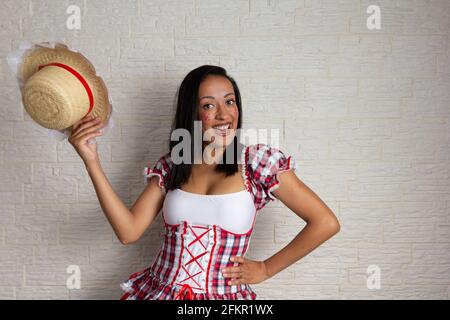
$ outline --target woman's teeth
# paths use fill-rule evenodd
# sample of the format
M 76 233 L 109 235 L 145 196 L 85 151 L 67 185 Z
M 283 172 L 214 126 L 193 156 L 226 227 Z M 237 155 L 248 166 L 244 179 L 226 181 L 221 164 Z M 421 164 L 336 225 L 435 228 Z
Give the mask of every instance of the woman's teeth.
M 227 132 L 230 126 L 229 124 L 226 125 L 214 127 L 213 128 L 220 132 L 222 134 L 227 134 Z
M 217 126 L 213 128 L 220 129 L 228 129 L 229 128 L 229 124 L 221 126 Z

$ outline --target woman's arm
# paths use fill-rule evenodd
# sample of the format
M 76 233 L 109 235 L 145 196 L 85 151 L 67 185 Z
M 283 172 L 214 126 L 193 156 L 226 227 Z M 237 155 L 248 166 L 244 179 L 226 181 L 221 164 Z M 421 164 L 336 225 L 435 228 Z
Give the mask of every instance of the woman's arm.
M 122 244 L 129 244 L 137 241 L 152 222 L 160 210 L 163 202 L 163 196 L 158 184 L 156 177 L 148 183 L 144 191 L 136 201 L 131 210 L 128 209 L 113 189 L 102 169 L 101 165 L 99 161 L 93 161 L 86 164 L 87 171 L 92 181 L 101 206 L 116 235 Z
M 307 224 L 295 237 L 291 242 L 278 252 L 264 261 L 268 277 L 273 276 L 305 256 L 334 235 L 340 231 L 340 225 L 335 215 L 319 197 L 295 175 L 294 171 L 287 171 L 278 175 L 278 179 L 280 183 L 279 187 L 275 190 L 272 193 L 289 208 L 307 223 Z
M 281 185 L 271 193 L 280 200 L 300 217 L 308 223 L 289 244 L 272 256 L 264 261 L 257 261 L 246 258 L 242 256 L 231 256 L 230 261 L 238 263 L 238 266 L 223 268 L 222 272 L 225 278 L 230 278 L 229 284 L 234 285 L 259 283 L 268 279 L 297 261 L 306 255 L 335 234 L 340 230 L 339 222 L 333 213 L 317 195 L 302 182 L 298 178 L 293 171 L 286 171 L 279 174 L 278 179 Z

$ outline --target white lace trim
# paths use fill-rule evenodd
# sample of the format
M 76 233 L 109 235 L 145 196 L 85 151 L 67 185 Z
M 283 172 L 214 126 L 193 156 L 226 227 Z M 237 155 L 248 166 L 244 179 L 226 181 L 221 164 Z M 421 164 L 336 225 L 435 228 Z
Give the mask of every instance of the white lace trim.
M 272 191 L 276 190 L 280 185 L 280 180 L 279 182 L 278 176 L 279 174 L 285 172 L 285 171 L 296 170 L 296 163 L 294 158 L 291 157 L 293 156 L 290 156 L 286 159 L 288 159 L 288 168 L 281 170 L 276 173 L 276 183 L 268 189 L 268 195 L 272 200 L 276 200 L 277 199 L 272 193 Z
M 159 180 L 159 183 L 158 183 L 161 189 L 162 189 L 163 195 L 166 195 L 166 189 L 163 181 L 163 177 L 162 173 L 156 172 L 152 170 L 154 169 L 149 169 L 149 167 L 144 167 L 144 183 L 147 183 L 147 179 L 153 176 L 158 176 Z

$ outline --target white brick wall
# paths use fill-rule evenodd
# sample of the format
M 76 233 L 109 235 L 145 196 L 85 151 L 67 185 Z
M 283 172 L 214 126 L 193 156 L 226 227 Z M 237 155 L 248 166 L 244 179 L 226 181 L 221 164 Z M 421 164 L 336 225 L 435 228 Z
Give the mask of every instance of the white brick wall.
M 0 299 L 118 299 L 121 294 L 119 283 L 151 262 L 161 245 L 160 217 L 136 244 L 124 247 L 117 240 L 100 207 L 91 182 L 77 154 L 67 142 L 57 143 L 32 121 L 22 107 L 18 88 L 6 64 L 6 55 L 23 41 L 65 41 L 86 54 L 106 81 L 114 101 L 116 127 L 99 142 L 100 155 L 107 175 L 117 193 L 129 207 L 144 189 L 141 170 L 149 159 L 152 163 L 165 151 L 172 119 L 174 95 L 184 75 L 197 66 L 210 63 L 224 66 L 237 81 L 242 91 L 245 127 L 280 129 L 282 149 L 295 156 L 299 166 L 297 175 L 325 201 L 341 220 L 341 232 L 300 261 L 263 283 L 253 286 L 260 299 L 401 299 L 448 299 L 450 291 L 450 191 L 449 159 L 450 111 L 450 2 L 446 0 L 427 1 L 325 0 L 236 0 L 224 2 L 220 0 L 107 0 L 46 1 L 42 0 L 4 0 L 0 17 Z M 265 259 L 286 245 L 305 224 L 280 202 L 270 204 L 258 218 L 249 253 L 255 259 Z M 81 10 L 81 30 L 68 30 L 65 26 L 67 5 L 77 4 Z M 368 30 L 366 8 L 374 3 L 381 8 L 381 30 Z M 71 290 L 66 287 L 68 265 L 79 265 L 81 272 L 81 290 Z M 368 265 L 377 265 L 381 271 L 381 289 L 367 289 Z

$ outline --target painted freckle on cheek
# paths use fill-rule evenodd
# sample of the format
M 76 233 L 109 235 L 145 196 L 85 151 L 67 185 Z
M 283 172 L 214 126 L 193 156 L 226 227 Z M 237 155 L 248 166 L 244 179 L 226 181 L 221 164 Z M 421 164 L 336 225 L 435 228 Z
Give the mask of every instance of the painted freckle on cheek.
M 212 120 L 212 116 L 210 115 L 202 115 L 201 118 L 202 121 L 205 122 L 211 122 Z

